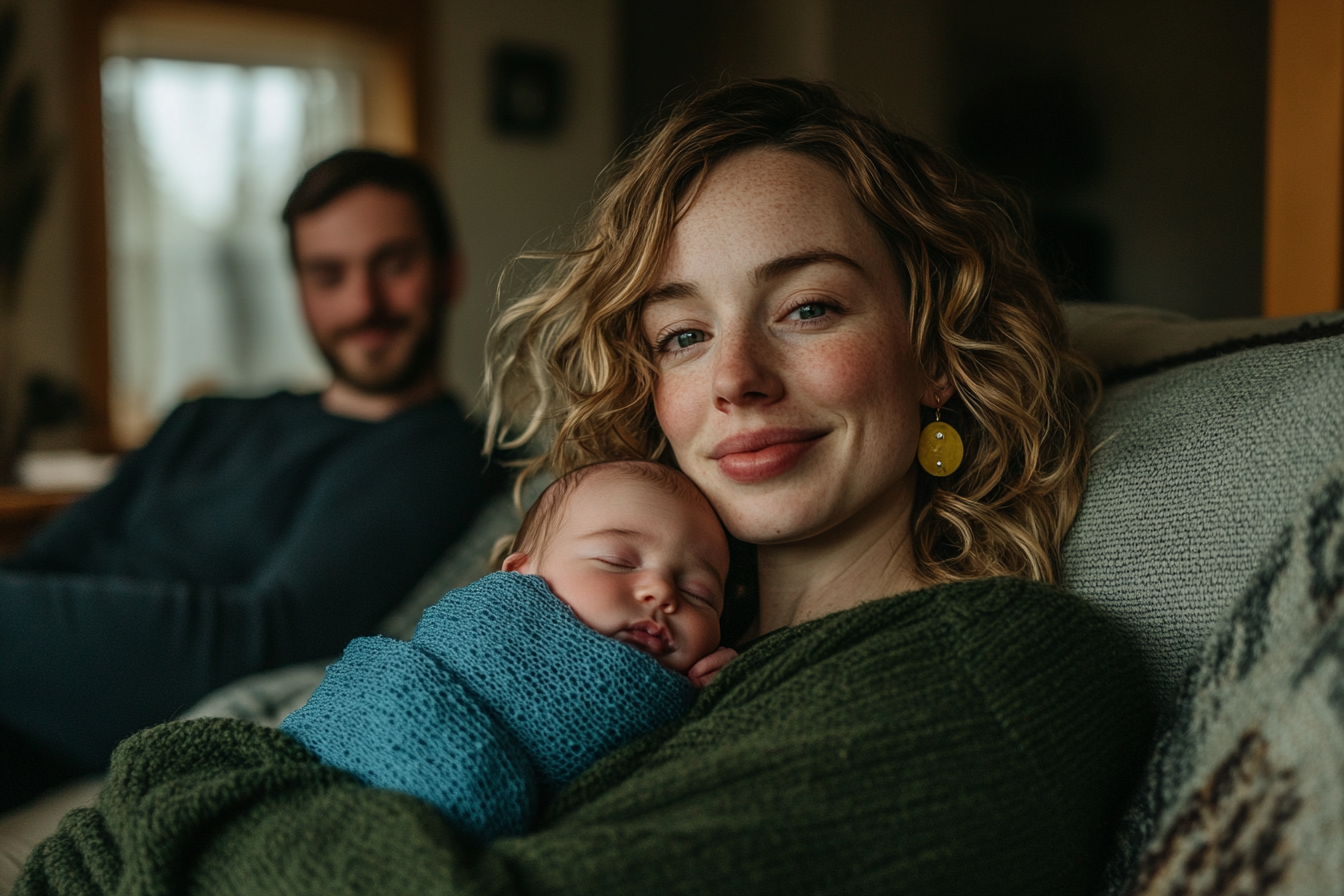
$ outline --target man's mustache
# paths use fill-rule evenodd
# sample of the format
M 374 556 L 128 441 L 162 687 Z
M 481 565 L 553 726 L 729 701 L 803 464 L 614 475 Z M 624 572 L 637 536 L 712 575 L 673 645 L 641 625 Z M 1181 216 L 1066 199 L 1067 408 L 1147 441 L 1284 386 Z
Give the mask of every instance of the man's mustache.
M 413 323 L 408 316 L 382 312 L 371 315 L 356 323 L 340 329 L 335 332 L 334 339 L 339 340 L 371 331 L 398 331 L 410 328 Z

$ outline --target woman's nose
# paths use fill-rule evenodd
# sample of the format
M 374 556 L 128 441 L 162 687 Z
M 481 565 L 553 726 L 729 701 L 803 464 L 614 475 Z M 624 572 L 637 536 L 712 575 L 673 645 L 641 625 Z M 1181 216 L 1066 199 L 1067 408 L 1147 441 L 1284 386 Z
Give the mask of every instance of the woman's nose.
M 772 403 L 783 395 L 783 382 L 768 347 L 762 344 L 767 337 L 763 334 L 744 332 L 716 335 L 714 378 L 713 386 L 715 408 L 725 412 L 735 405 L 740 407 Z

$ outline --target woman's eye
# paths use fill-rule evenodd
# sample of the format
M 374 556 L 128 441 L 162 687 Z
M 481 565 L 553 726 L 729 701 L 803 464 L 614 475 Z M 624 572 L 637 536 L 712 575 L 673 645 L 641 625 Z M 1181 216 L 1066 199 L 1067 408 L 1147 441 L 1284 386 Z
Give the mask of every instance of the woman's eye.
M 797 319 L 802 320 L 811 320 L 825 316 L 831 309 L 829 305 L 819 302 L 810 302 L 799 306 L 792 311 L 790 316 L 796 315 Z
M 671 333 L 661 339 L 658 345 L 659 351 L 673 351 L 684 350 L 706 341 L 707 335 L 703 330 L 691 330 L 687 329 Z

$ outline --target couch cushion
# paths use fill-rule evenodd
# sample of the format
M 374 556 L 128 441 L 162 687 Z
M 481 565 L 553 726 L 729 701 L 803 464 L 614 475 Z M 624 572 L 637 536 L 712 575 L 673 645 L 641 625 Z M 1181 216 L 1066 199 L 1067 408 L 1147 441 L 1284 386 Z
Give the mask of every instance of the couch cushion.
M 1159 742 L 1139 793 L 1122 825 L 1119 854 L 1108 871 L 1108 894 L 1233 893 L 1314 894 L 1344 890 L 1344 702 L 1344 459 L 1343 455 L 1305 503 L 1295 522 L 1281 529 L 1248 586 L 1217 625 L 1182 693 L 1171 725 Z
M 1215 347 L 1222 354 L 1235 343 L 1243 344 L 1263 340 L 1275 340 L 1307 328 L 1344 322 L 1344 310 L 1276 318 L 1196 319 L 1181 313 L 1146 306 L 1093 302 L 1065 302 L 1063 306 L 1073 344 L 1090 358 L 1108 380 L 1118 374 L 1177 358 L 1189 358 L 1189 354 Z
M 1147 663 L 1160 698 L 1169 703 L 1210 630 L 1249 581 L 1261 556 L 1344 443 L 1344 335 L 1318 335 L 1315 339 L 1259 346 L 1183 365 L 1108 388 L 1091 427 L 1097 449 L 1083 505 L 1063 548 L 1064 583 L 1108 611 L 1133 638 Z

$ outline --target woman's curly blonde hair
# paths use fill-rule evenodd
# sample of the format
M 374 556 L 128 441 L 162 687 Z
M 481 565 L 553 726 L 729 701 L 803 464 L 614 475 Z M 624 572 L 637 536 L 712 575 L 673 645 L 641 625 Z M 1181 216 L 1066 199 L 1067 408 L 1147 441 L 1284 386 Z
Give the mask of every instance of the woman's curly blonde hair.
M 620 165 L 578 234 L 573 251 L 523 255 L 551 260 L 549 273 L 534 291 L 501 312 L 488 341 L 489 443 L 509 449 L 549 436 L 549 447 L 525 466 L 524 476 L 547 469 L 558 475 L 601 459 L 674 460 L 652 409 L 657 370 L 640 323 L 645 297 L 657 284 L 674 228 L 708 169 L 729 155 L 754 146 L 799 153 L 835 169 L 886 242 L 905 284 L 914 357 L 931 381 L 946 375 L 956 393 L 941 413 L 963 434 L 967 459 L 954 475 L 938 479 L 920 473 L 913 524 L 917 572 L 931 584 L 1000 574 L 1056 582 L 1060 545 L 1081 500 L 1088 462 L 1085 422 L 1099 393 L 1096 372 L 1071 348 L 1060 309 L 1031 249 L 1028 215 L 1013 193 L 919 140 L 896 132 L 850 107 L 827 85 L 790 79 L 734 81 L 686 100 Z

